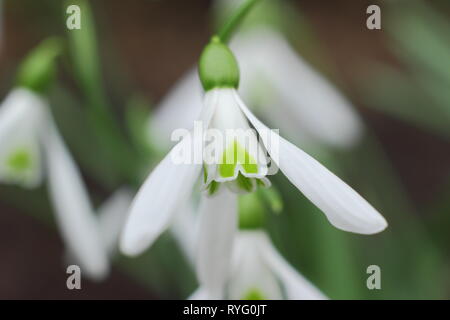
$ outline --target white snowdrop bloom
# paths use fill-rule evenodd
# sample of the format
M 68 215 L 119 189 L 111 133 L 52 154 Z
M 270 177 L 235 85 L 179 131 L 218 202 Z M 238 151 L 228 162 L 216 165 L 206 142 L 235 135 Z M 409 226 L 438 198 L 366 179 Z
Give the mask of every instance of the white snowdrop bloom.
M 280 33 L 267 27 L 253 27 L 236 35 L 230 45 L 238 60 L 242 75 L 239 91 L 244 100 L 257 107 L 255 111 L 263 117 L 280 127 L 281 131 L 294 139 L 304 142 L 314 141 L 340 148 L 351 147 L 357 143 L 362 134 L 363 126 L 361 119 L 351 104 L 329 81 L 317 72 L 302 59 Z M 168 139 L 172 131 L 178 128 L 191 128 L 193 121 L 200 111 L 202 92 L 197 72 L 193 69 L 181 78 L 163 99 L 149 121 L 149 132 L 160 147 L 165 147 L 170 143 Z
M 215 294 L 211 294 L 209 283 L 204 283 L 189 299 L 205 299 L 258 300 L 277 300 L 281 299 L 298 300 L 323 300 L 328 298 L 293 268 L 278 252 L 271 242 L 267 234 L 261 230 L 246 230 L 237 232 L 233 248 L 231 260 L 231 265 L 228 274 L 219 274 L 220 270 L 215 269 L 212 273 L 219 279 L 223 279 L 222 284 L 221 292 Z M 210 245 L 209 250 L 216 251 L 215 245 Z M 211 244 L 214 239 L 209 239 Z
M 63 239 L 84 273 L 94 278 L 101 278 L 108 272 L 109 266 L 106 252 L 99 233 L 98 224 L 79 170 L 67 149 L 57 129 L 45 99 L 32 91 L 24 88 L 16 88 L 8 95 L 0 107 L 0 183 L 17 184 L 28 188 L 38 186 L 44 178 L 47 183 L 51 202 L 55 210 L 56 218 Z
M 236 90 L 239 82 L 239 70 L 232 52 L 215 36 L 206 47 L 200 59 L 199 69 L 200 79 L 205 90 L 204 105 L 200 117 L 204 129 L 215 129 L 221 132 L 228 130 L 239 132 L 234 140 L 221 144 L 222 148 L 214 148 L 216 162 L 206 163 L 205 157 L 208 146 L 204 146 L 205 138 L 203 134 L 186 135 L 156 167 L 143 184 L 132 204 L 121 240 L 121 249 L 125 254 L 134 255 L 141 253 L 171 224 L 176 210 L 190 195 L 204 167 L 204 188 L 210 196 L 220 191 L 230 192 L 221 186 L 225 185 L 232 192 L 252 191 L 259 186 L 268 186 L 268 160 L 274 163 L 299 190 L 319 208 L 324 212 L 330 222 L 338 228 L 347 231 L 365 234 L 372 234 L 382 231 L 387 225 L 385 219 L 365 200 L 356 192 L 313 158 L 271 130 L 256 118 L 241 100 Z M 206 152 L 200 154 L 200 161 L 182 162 L 173 161 L 179 156 L 180 150 L 195 150 L 199 143 Z M 260 139 L 258 142 L 255 132 L 246 137 L 254 148 L 249 148 L 240 132 L 250 128 L 250 123 L 256 130 Z M 232 162 L 223 161 L 225 157 Z M 263 153 L 267 149 L 268 157 Z M 233 205 L 231 201 L 224 205 Z M 230 150 L 232 155 L 228 157 Z

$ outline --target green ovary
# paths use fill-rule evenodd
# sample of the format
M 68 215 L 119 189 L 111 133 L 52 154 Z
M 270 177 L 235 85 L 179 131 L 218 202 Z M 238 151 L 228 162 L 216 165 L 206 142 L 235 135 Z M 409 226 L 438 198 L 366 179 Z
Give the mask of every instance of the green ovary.
M 27 150 L 21 149 L 15 151 L 11 154 L 9 156 L 7 159 L 7 166 L 11 169 L 16 172 L 22 172 L 28 169 L 32 166 L 32 159 L 30 154 Z
M 256 288 L 252 288 L 254 289 L 251 289 L 244 295 L 243 300 L 265 300 L 265 298 L 261 291 Z
M 234 175 L 235 169 L 238 164 L 241 165 L 244 172 L 250 174 L 254 174 L 258 173 L 258 166 L 256 160 L 248 153 L 246 149 L 241 146 L 235 139 L 227 149 L 223 152 L 221 162 L 219 166 L 219 173 L 221 177 L 226 178 L 233 177 Z

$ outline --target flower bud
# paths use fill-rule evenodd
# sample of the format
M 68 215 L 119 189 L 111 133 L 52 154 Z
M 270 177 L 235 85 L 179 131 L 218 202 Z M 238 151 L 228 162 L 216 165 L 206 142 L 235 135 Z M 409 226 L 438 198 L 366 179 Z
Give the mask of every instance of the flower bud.
M 237 88 L 239 84 L 239 69 L 237 61 L 234 55 L 226 44 L 222 43 L 220 39 L 216 36 L 211 39 L 211 42 L 207 45 L 203 51 L 199 61 L 199 76 L 204 89 L 206 91 L 216 88 Z
M 45 91 L 53 80 L 56 70 L 55 59 L 61 52 L 61 43 L 59 39 L 51 38 L 45 40 L 33 50 L 31 52 L 24 60 L 19 68 L 16 81 L 18 86 L 26 88 L 38 93 Z
M 255 229 L 259 229 L 264 227 L 265 221 L 265 209 L 259 198 L 256 193 L 249 193 L 244 195 L 239 196 L 239 229 L 244 230 Z

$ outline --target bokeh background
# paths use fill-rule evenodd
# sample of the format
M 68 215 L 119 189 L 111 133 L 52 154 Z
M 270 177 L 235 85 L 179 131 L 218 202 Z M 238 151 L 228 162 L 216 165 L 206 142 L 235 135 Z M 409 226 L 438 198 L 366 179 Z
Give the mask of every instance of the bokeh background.
M 389 228 L 381 234 L 369 237 L 344 233 L 331 227 L 324 217 L 280 175 L 272 179 L 282 192 L 286 208 L 282 215 L 270 217 L 269 231 L 276 246 L 289 261 L 332 299 L 450 299 L 449 250 L 450 246 L 450 3 L 446 1 L 358 1 L 346 0 L 332 1 L 286 0 L 294 9 L 290 19 L 294 19 L 289 36 L 293 45 L 303 57 L 332 81 L 354 104 L 366 124 L 366 136 L 356 148 L 346 151 L 326 150 L 326 162 L 380 210 L 389 222 Z M 142 299 L 185 298 L 196 286 L 195 276 L 170 235 L 164 235 L 153 248 L 138 258 L 116 257 L 112 273 L 105 281 L 98 283 L 83 279 L 82 290 L 67 291 L 63 244 L 56 230 L 44 187 L 30 191 L 11 186 L 0 185 L 0 298 L 7 299 L 100 299 Z M 213 30 L 210 0 L 159 0 L 97 0 L 90 2 L 94 16 L 102 84 L 108 105 L 120 123 L 125 135 L 130 136 L 129 123 L 134 118 L 129 109 L 150 110 L 166 94 L 175 81 L 194 65 Z M 133 179 L 108 172 L 108 160 L 94 153 L 99 146 L 89 139 L 83 114 L 86 102 L 74 76 L 74 65 L 68 55 L 61 64 L 57 84 L 51 93 L 51 102 L 60 130 L 81 168 L 93 200 L 98 205 L 120 186 L 133 183 Z M 0 97 L 4 98 L 12 86 L 16 69 L 28 52 L 46 37 L 55 35 L 68 38 L 63 2 L 55 0 L 3 0 L 3 36 L 0 52 Z M 366 25 L 366 7 L 377 3 L 382 9 L 382 30 L 367 30 Z M 366 289 L 366 267 L 372 264 L 380 265 L 382 272 L 382 290 Z

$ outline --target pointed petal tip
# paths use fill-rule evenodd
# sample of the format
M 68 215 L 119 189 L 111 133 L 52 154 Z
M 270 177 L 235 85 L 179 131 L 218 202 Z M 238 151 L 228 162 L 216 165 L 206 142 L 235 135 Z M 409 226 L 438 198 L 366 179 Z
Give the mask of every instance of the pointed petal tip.
M 370 235 L 379 233 L 385 230 L 388 226 L 388 224 L 384 217 L 380 214 L 379 215 L 379 216 L 374 219 L 374 222 L 370 229 L 366 234 Z
M 356 225 L 347 225 L 343 226 L 335 223 L 329 220 L 332 225 L 337 228 L 344 231 L 353 233 L 358 234 L 367 235 L 371 235 L 379 233 L 385 230 L 388 226 L 388 224 L 384 217 L 380 214 L 376 215 L 378 216 L 371 217 L 371 221 L 365 221 L 364 224 Z

